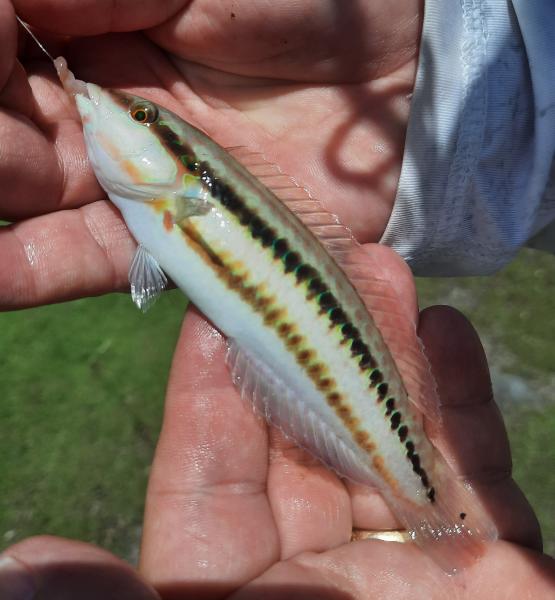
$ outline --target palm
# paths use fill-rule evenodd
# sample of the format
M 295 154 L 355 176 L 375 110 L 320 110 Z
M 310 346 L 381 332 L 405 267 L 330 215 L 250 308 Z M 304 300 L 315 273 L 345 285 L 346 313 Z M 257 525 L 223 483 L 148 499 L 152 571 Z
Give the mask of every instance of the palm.
M 100 3 L 71 11 L 60 2 L 57 14 L 41 14 L 41 2 L 18 1 L 20 14 L 37 27 L 44 22 L 72 35 L 132 31 L 75 40 L 66 50 L 71 69 L 82 79 L 129 90 L 156 100 L 202 128 L 223 145 L 245 145 L 264 153 L 338 214 L 362 242 L 378 241 L 391 211 L 401 159 L 418 43 L 420 2 L 403 2 L 398 10 L 359 3 L 307 0 L 303 3 L 270 3 L 239 0 L 229 3 L 200 0 L 190 3 L 178 0 L 161 5 L 114 3 L 112 14 Z M 223 342 L 199 317 L 189 316 L 184 329 L 188 343 L 186 360 L 180 343 L 174 370 L 168 394 L 165 423 L 149 485 L 141 570 L 169 598 L 186 591 L 221 598 L 237 588 L 236 598 L 268 596 L 302 588 L 302 598 L 325 597 L 323 589 L 338 586 L 337 598 L 400 593 L 406 584 L 420 590 L 446 589 L 445 579 L 414 547 L 373 542 L 348 543 L 352 527 L 383 529 L 395 524 L 379 496 L 349 487 L 261 423 L 238 400 L 223 364 Z M 107 203 L 89 167 L 76 114 L 43 59 L 26 62 L 33 94 L 26 78 L 14 66 L 15 48 L 1 57 L 0 76 L 6 83 L 0 101 L 8 110 L 0 113 L 3 194 L 0 217 L 23 222 L 0 233 L 0 259 L 11 269 L 0 268 L 0 306 L 23 306 L 125 288 L 127 268 L 134 245 L 117 212 Z M 505 477 L 494 485 L 487 477 L 481 484 L 495 511 L 509 504 L 511 517 L 499 523 L 504 536 L 529 545 L 538 544 L 534 520 L 511 480 Z M 521 570 L 525 585 L 533 580 L 520 550 L 502 544 L 468 575 L 468 585 L 479 585 L 488 571 L 488 586 L 505 582 L 505 569 Z M 398 259 L 383 249 L 372 248 L 388 266 L 410 313 L 416 315 L 415 289 Z M 480 417 L 500 431 L 490 444 L 501 449 L 492 474 L 507 469 L 506 440 L 491 403 Z M 456 461 L 460 470 L 486 470 L 471 449 Z M 443 329 L 447 315 L 432 318 L 426 331 L 434 348 L 433 329 Z M 482 370 L 478 400 L 489 392 Z M 382 575 L 393 570 L 402 579 L 395 581 Z M 13 33 L 14 24 L 4 17 L 3 27 Z M 481 360 L 475 342 L 471 353 Z M 446 366 L 437 360 L 438 373 Z
M 397 32 L 390 36 L 383 23 L 392 24 L 392 15 L 365 8 L 362 17 L 344 9 L 338 18 L 335 2 L 307 2 L 307 9 L 254 8 L 252 2 L 234 2 L 235 19 L 223 3 L 195 2 L 181 16 L 144 34 L 130 33 L 83 38 L 62 49 L 78 77 L 105 85 L 125 88 L 158 101 L 199 126 L 224 145 L 246 145 L 261 152 L 304 185 L 352 228 L 360 241 L 376 241 L 385 227 L 393 202 L 402 153 L 408 109 L 406 97 L 412 88 L 419 23 L 411 2 L 395 18 Z M 37 298 L 29 298 L 29 303 L 74 297 L 84 293 L 99 293 L 126 286 L 124 273 L 132 247 L 116 213 L 97 201 L 105 197 L 89 167 L 75 110 L 60 88 L 50 65 L 43 59 L 25 61 L 33 93 L 25 76 L 15 67 L 15 53 L 6 52 L 4 59 L 5 105 L 10 111 L 3 114 L 1 148 L 8 187 L 3 194 L 0 217 L 17 220 L 84 205 L 78 213 L 60 213 L 19 229 L 20 240 L 40 250 L 45 229 L 63 233 L 49 249 L 48 269 L 69 246 L 83 249 L 65 268 L 64 292 L 48 281 L 36 281 L 36 268 L 29 270 L 28 255 L 14 250 L 10 259 L 21 266 L 21 284 L 34 288 Z M 105 31 L 106 13 L 79 11 L 67 18 L 40 17 L 40 3 L 34 2 L 27 19 L 32 23 L 56 24 L 60 33 Z M 113 29 L 129 29 L 129 12 L 113 16 Z M 360 42 L 363 30 L 373 27 L 375 41 Z M 158 24 L 157 13 L 144 18 L 142 24 Z M 271 52 L 277 40 L 290 51 Z M 94 281 L 87 277 L 94 263 Z M 337 16 L 342 27 L 332 27 Z M 161 51 L 159 43 L 174 52 Z M 384 31 L 376 31 L 376 22 Z
M 540 596 L 548 577 L 535 579 L 528 560 L 535 554 L 518 546 L 501 542 L 495 545 L 482 561 L 453 581 L 412 545 L 377 542 L 349 543 L 352 528 L 388 529 L 396 523 L 378 494 L 346 485 L 309 456 L 259 421 L 234 391 L 223 358 L 226 343 L 199 315 L 189 313 L 178 345 L 168 391 L 164 423 L 149 486 L 140 569 L 166 598 L 199 597 L 226 597 L 235 589 L 233 598 L 270 597 L 282 598 L 294 590 L 304 598 L 337 598 L 402 597 L 408 584 L 417 596 L 444 598 L 449 585 L 455 590 L 467 585 L 468 597 L 491 597 L 497 586 L 505 586 L 508 573 L 519 571 L 522 590 L 533 586 Z M 448 452 L 452 442 L 459 454 L 451 455 L 454 468 L 470 478 L 495 518 L 502 537 L 535 547 L 539 540 L 534 516 L 510 476 L 510 458 L 502 422 L 489 396 L 488 373 L 473 330 L 454 311 L 438 309 L 421 318 L 420 333 L 430 352 L 444 402 L 444 430 L 435 433 L 436 443 Z M 409 275 L 395 254 L 372 245 L 368 252 L 377 254 L 405 298 L 406 310 L 416 318 L 414 290 Z M 460 359 L 467 354 L 466 376 L 472 383 L 466 389 L 450 376 L 450 369 L 460 369 Z M 473 434 L 466 444 L 456 438 L 462 426 Z M 536 564 L 547 569 L 548 561 L 535 557 Z M 395 577 L 383 577 L 393 571 Z

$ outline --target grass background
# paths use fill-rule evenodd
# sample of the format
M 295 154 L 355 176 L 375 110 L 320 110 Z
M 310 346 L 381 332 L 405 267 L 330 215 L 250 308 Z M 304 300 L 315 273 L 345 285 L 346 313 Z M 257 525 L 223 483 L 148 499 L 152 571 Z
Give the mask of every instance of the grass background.
M 114 295 L 0 315 L 0 550 L 27 536 L 44 533 L 73 537 L 99 544 L 132 561 L 136 559 L 146 481 L 161 418 L 166 378 L 186 303 L 179 291 L 168 292 L 146 316 L 135 309 L 126 295 Z M 452 304 L 464 312 L 476 324 L 485 344 L 494 377 L 496 394 L 506 419 L 513 450 L 516 477 L 539 515 L 548 552 L 555 554 L 555 444 L 551 443 L 555 432 L 555 316 L 555 258 L 524 250 L 515 262 L 495 277 L 417 281 L 422 306 L 438 303 Z

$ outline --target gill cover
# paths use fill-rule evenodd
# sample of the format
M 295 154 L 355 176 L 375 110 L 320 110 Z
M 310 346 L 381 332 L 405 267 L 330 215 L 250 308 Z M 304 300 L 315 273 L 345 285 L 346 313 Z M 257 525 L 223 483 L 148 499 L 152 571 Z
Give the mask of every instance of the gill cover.
M 86 96 L 81 89 L 74 96 L 82 120 L 84 134 L 90 159 L 97 178 L 108 194 L 127 199 L 147 200 L 178 191 L 178 170 L 175 159 L 167 150 L 156 133 L 156 123 L 159 118 L 159 108 L 153 103 L 128 93 L 101 88 L 94 84 L 86 83 Z

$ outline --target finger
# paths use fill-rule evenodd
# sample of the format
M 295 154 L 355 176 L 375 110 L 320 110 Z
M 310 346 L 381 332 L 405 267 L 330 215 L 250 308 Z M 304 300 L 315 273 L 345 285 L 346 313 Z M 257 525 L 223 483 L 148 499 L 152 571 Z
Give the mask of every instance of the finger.
M 11 107 L 0 112 L 0 126 L 2 130 L 0 141 L 0 180 L 3 184 L 3 192 L 0 204 L 0 218 L 13 221 L 67 207 L 79 206 L 105 197 L 89 164 L 80 121 L 75 108 L 57 82 L 51 67 L 46 67 L 43 61 L 35 61 L 25 75 L 20 66 L 15 68 L 2 93 L 1 99 Z
M 308 600 L 365 600 L 369 598 L 401 599 L 409 597 L 442 600 L 446 598 L 552 598 L 555 582 L 555 561 L 549 557 L 503 542 L 492 546 L 481 560 L 454 576 L 448 575 L 432 562 L 413 545 L 372 540 L 348 544 L 324 553 L 307 553 L 277 564 L 268 571 L 232 596 L 232 600 L 255 600 L 259 598 L 278 600 L 284 598 Z
M 271 433 L 270 467 L 268 479 L 268 493 L 280 539 L 280 557 L 283 561 L 304 551 L 320 552 L 347 542 L 351 538 L 352 525 L 351 499 L 347 490 L 339 478 L 319 461 L 274 429 Z
M 136 244 L 130 235 L 118 211 L 107 203 L 101 201 L 76 210 L 64 211 L 36 218 L 8 227 L 0 227 L 0 310 L 22 308 L 126 289 L 128 285 L 127 273 Z
M 399 523 L 384 499 L 378 488 L 371 488 L 350 482 L 346 483 L 351 498 L 353 518 L 353 528 L 357 529 L 373 531 L 392 530 L 399 528 Z
M 418 320 L 418 301 L 414 282 L 414 278 L 410 269 L 405 261 L 395 252 L 390 247 L 375 243 L 369 243 L 363 245 L 368 255 L 368 267 L 369 275 L 383 279 L 389 282 L 395 292 L 399 302 L 399 310 L 404 313 L 411 322 L 416 324 Z
M 44 207 L 58 207 L 63 192 L 64 176 L 53 145 L 33 123 L 15 112 L 5 110 L 0 113 L 0 125 L 2 129 L 2 136 L 0 140 L 0 151 L 2 158 L 0 165 L 0 178 L 3 190 L 0 207 L 0 217 L 9 221 L 45 212 Z
M 117 2 L 110 0 L 82 0 L 78 3 L 62 0 L 15 0 L 14 4 L 19 16 L 31 24 L 50 31 L 70 35 L 92 35 L 105 33 L 113 31 L 132 31 L 155 26 L 163 22 L 170 16 L 191 2 L 191 0 L 168 0 L 159 3 L 139 2 L 132 0 L 121 0 Z
M 35 199 L 43 194 L 59 196 L 62 177 L 54 148 L 30 119 L 36 108 L 31 89 L 21 64 L 16 60 L 17 40 L 17 25 L 11 4 L 5 0 L 0 0 L 0 38 L 3 42 L 0 60 L 0 129 L 3 133 L 0 137 L 0 181 L 2 185 L 2 195 L 0 207 L 0 218 L 9 219 L 16 218 L 19 213 L 25 214 L 25 200 L 32 195 Z
M 50 63 L 42 59 L 25 62 L 26 75 L 18 68 L 0 96 L 18 112 L 7 110 L 0 112 L 0 128 L 4 134 L 0 137 L 0 180 L 3 184 L 3 193 L 0 203 L 0 218 L 14 221 L 65 208 L 79 207 L 105 197 L 89 162 L 80 119 L 74 103 L 62 88 Z M 131 34 L 76 40 L 65 48 L 70 65 L 81 79 L 110 87 L 122 87 L 134 93 L 142 94 L 148 89 L 147 96 L 178 112 L 181 103 L 161 87 L 162 82 L 175 81 L 175 74 L 166 57 L 142 36 Z M 112 59 L 116 54 L 119 58 L 116 64 Z
M 235 0 L 234 5 L 208 0 L 195 0 L 185 10 L 174 13 L 174 18 L 149 32 L 161 46 L 185 58 L 198 61 L 211 67 L 250 76 L 317 81 L 351 82 L 369 79 L 386 74 L 406 63 L 417 54 L 422 12 L 418 1 L 382 4 L 370 2 L 346 3 L 338 4 L 332 1 L 254 3 L 248 0 Z M 367 35 L 368 30 L 374 32 L 377 37 Z
M 118 598 L 118 600 L 159 600 L 159 596 L 128 564 L 105 551 L 91 545 L 80 542 L 44 536 L 28 539 L 9 548 L 0 555 L 0 597 L 4 600 L 25 600 L 38 597 L 42 600 L 61 600 L 77 598 L 81 600 L 97 600 L 101 598 Z
M 0 89 L 3 88 L 10 75 L 14 65 L 17 48 L 17 29 L 15 17 L 12 4 L 9 0 L 0 0 L 0 38 L 2 41 L 2 51 L 0 54 Z
M 2 185 L 2 196 L 0 208 L 0 218 L 8 219 L 17 218 L 18 213 L 25 214 L 25 202 L 27 198 L 54 195 L 59 196 L 63 178 L 53 145 L 30 119 L 37 108 L 33 96 L 25 71 L 16 58 L 18 35 L 18 27 L 12 4 L 7 0 L 0 0 L 0 38 L 2 42 L 2 52 L 0 58 L 0 128 L 2 132 L 0 139 L 0 181 Z
M 276 600 L 286 597 L 294 599 L 313 600 L 364 600 L 372 598 L 402 599 L 410 596 L 406 590 L 411 590 L 410 597 L 433 599 L 445 598 L 445 592 L 449 579 L 443 573 L 411 544 L 371 540 L 347 544 L 323 553 L 307 553 L 277 564 L 259 578 L 233 596 L 231 600 L 253 600 L 257 598 Z M 439 595 L 436 590 L 442 590 Z
M 271 510 L 266 495 L 266 485 L 268 452 L 266 427 L 243 402 L 234 388 L 224 360 L 226 345 L 221 335 L 194 311 L 189 310 L 175 354 L 167 394 L 163 425 L 152 469 L 147 494 L 140 570 L 166 598 L 211 591 L 222 595 L 258 575 L 279 557 L 278 539 Z
M 17 61 L 15 61 L 12 70 L 3 86 L 0 83 L 0 108 L 6 110 L 15 111 L 30 120 L 34 110 L 35 104 L 31 89 L 29 85 L 26 73 L 22 65 Z M 2 121 L 7 121 L 3 116 Z M 22 126 L 21 120 L 19 125 Z
M 419 333 L 424 344 L 437 382 L 441 406 L 442 423 L 439 429 L 430 424 L 427 429 L 434 442 L 457 473 L 470 481 L 497 525 L 501 537 L 534 548 L 541 548 L 541 536 L 536 518 L 530 506 L 511 476 L 511 460 L 509 443 L 501 415 L 493 399 L 487 361 L 478 336 L 468 321 L 454 309 L 438 306 L 422 311 L 419 327 Z

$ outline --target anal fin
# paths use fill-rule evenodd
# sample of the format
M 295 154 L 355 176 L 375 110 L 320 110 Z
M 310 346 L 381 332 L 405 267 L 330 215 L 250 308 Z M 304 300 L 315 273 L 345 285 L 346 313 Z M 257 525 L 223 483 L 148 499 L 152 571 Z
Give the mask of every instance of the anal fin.
M 235 340 L 229 340 L 226 362 L 231 371 L 233 382 L 244 400 L 250 403 L 257 414 L 263 417 L 267 422 L 281 430 L 284 434 L 325 464 L 339 475 L 360 483 L 369 485 L 370 468 L 365 465 L 363 461 L 337 434 L 334 430 L 291 389 L 277 376 L 271 367 L 247 351 L 241 349 Z

